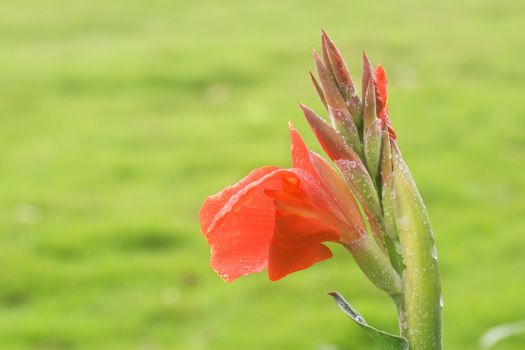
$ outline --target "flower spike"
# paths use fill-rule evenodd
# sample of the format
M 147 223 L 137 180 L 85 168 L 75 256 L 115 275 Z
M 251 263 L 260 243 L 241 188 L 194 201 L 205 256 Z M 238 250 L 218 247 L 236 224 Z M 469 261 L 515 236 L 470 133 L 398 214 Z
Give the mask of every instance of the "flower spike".
M 441 350 L 441 296 L 439 274 L 433 236 L 426 209 L 396 142 L 396 136 L 388 115 L 387 82 L 385 69 L 379 64 L 374 70 L 364 51 L 361 93 L 359 97 L 342 55 L 324 30 L 321 34 L 322 60 L 314 50 L 313 54 L 318 80 L 310 73 L 312 83 L 329 116 L 331 125 L 306 106 L 300 104 L 303 114 L 331 163 L 308 148 L 295 128 L 289 122 L 292 159 L 292 168 L 265 167 L 254 170 L 237 183 L 206 199 L 199 213 L 202 233 L 211 247 L 210 265 L 225 281 L 230 282 L 244 275 L 267 270 L 269 279 L 275 281 L 329 258 L 333 255 L 326 242 L 337 243 L 351 253 L 358 266 L 373 284 L 390 295 L 398 310 L 401 337 L 390 337 L 401 341 L 402 349 L 419 350 Z

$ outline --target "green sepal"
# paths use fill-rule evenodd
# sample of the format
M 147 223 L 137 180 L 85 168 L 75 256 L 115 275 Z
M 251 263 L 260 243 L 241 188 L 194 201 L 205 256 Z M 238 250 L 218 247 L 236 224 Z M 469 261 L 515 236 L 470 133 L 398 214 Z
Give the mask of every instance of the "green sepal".
M 397 271 L 401 274 L 404 267 L 402 259 L 402 253 L 396 224 L 394 202 L 393 177 L 392 173 L 393 169 L 392 162 L 392 156 L 390 144 L 391 140 L 388 132 L 385 128 L 382 132 L 381 165 L 381 199 L 383 211 L 383 219 L 386 236 L 385 241 L 392 263 Z
M 346 181 L 349 185 L 353 192 L 359 200 L 372 226 L 376 228 L 373 232 L 378 243 L 384 249 L 384 244 L 383 239 L 378 229 L 383 226 L 382 219 L 382 213 L 380 201 L 372 180 L 363 162 L 343 159 L 339 159 L 334 161 L 334 162 L 341 172 Z
M 380 188 L 379 183 L 379 175 L 381 152 L 381 146 L 382 140 L 381 129 L 380 124 L 378 119 L 376 118 L 365 128 L 364 133 L 363 141 L 364 147 L 364 153 L 366 161 L 367 166 L 369 170 L 371 176 L 378 189 Z
M 366 213 L 373 219 L 380 222 L 382 217 L 382 212 L 379 198 L 371 177 L 363 163 L 354 161 L 352 160 L 341 159 L 333 161 L 338 168 L 339 168 L 345 179 L 352 189 L 360 201 Z
M 369 325 L 366 321 L 338 292 L 330 292 L 329 295 L 333 298 L 340 309 L 371 337 L 380 350 L 408 350 L 409 348 L 407 340 L 403 338 L 377 329 Z
M 328 110 L 332 123 L 334 127 L 346 140 L 352 147 L 357 154 L 361 157 L 363 156 L 361 142 L 358 131 L 353 118 L 349 111 L 345 109 L 338 109 L 330 107 L 329 106 Z
M 397 298 L 401 297 L 403 285 L 402 279 L 393 266 L 386 252 L 380 246 L 374 238 L 369 235 L 363 235 L 359 238 L 343 245 L 352 253 L 356 263 L 374 285 L 387 293 L 393 298 Z
M 386 246 L 393 265 L 400 274 L 404 268 L 402 256 L 402 251 L 399 240 L 394 210 L 392 176 L 391 174 L 383 183 L 382 192 L 383 220 L 386 234 L 385 241 Z

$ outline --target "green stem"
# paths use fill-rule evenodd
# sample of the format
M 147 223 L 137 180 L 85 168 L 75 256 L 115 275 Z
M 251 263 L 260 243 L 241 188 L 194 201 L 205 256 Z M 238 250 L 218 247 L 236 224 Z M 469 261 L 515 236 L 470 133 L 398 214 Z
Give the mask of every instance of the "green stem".
M 394 163 L 395 213 L 402 253 L 404 268 L 402 275 L 403 281 L 403 298 L 400 313 L 404 319 L 402 330 L 404 336 L 409 342 L 410 350 L 442 350 L 441 312 L 442 306 L 440 279 L 437 258 L 432 230 L 426 209 L 409 172 L 399 153 L 394 157 Z
M 438 266 L 432 252 L 433 248 L 429 245 L 431 240 L 424 239 L 420 233 L 416 230 L 408 229 L 401 237 L 402 244 L 406 252 L 404 256 L 405 269 L 403 273 L 403 298 L 400 315 L 404 320 L 402 330 L 404 337 L 408 340 L 411 350 L 442 350 L 441 337 L 441 295 Z

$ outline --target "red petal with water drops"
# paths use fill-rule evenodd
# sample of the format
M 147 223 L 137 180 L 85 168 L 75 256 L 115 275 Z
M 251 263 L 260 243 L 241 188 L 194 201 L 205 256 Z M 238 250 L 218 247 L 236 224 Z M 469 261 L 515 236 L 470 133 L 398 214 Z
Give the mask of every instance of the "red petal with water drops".
M 235 184 L 224 189 L 220 192 L 207 198 L 204 203 L 199 212 L 199 218 L 201 229 L 205 235 L 208 230 L 209 226 L 216 215 L 224 206 L 232 196 L 251 183 L 256 181 L 279 168 L 267 165 L 267 167 L 259 168 L 252 171 L 244 178 Z
M 317 213 L 321 213 L 326 217 L 330 217 L 330 207 L 320 183 L 314 176 L 301 169 L 278 169 L 268 172 L 270 168 L 263 168 L 254 171 L 239 183 L 212 197 L 206 201 L 201 210 L 201 226 L 210 246 L 212 251 L 210 265 L 225 281 L 230 282 L 241 276 L 264 270 L 268 265 L 270 246 L 274 236 L 276 213 L 276 202 L 280 201 L 284 205 L 288 205 L 289 214 L 297 215 L 314 220 L 321 220 Z M 289 196 L 282 198 L 276 198 L 270 193 L 283 193 Z M 295 231 L 291 231 L 291 236 L 295 235 Z

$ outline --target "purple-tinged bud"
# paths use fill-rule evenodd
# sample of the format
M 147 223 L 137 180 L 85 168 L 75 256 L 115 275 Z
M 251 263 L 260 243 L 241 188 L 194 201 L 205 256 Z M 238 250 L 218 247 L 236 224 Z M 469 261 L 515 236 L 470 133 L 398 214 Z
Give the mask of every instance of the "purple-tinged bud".
M 314 112 L 304 105 L 300 104 L 300 106 L 307 121 L 312 129 L 323 149 L 330 158 L 335 161 L 341 159 L 357 161 L 361 163 L 361 160 L 359 156 L 356 152 L 339 132 L 326 122 Z
M 326 33 L 327 32 L 322 31 L 322 38 L 323 58 L 327 67 L 330 66 L 332 73 L 335 78 L 340 90 L 348 105 L 349 110 L 352 115 L 355 118 L 360 116 L 360 101 L 352 78 L 345 62 L 341 54 L 333 42 Z
M 346 103 L 338 87 L 334 77 L 332 73 L 321 60 L 315 50 L 313 50 L 313 57 L 320 84 L 321 87 L 328 106 L 335 108 L 342 109 L 347 107 Z
M 325 98 L 324 95 L 323 91 L 314 75 L 313 76 L 312 72 L 309 72 L 311 79 L 312 83 L 321 102 L 325 108 L 327 110 L 328 110 L 328 106 Z

